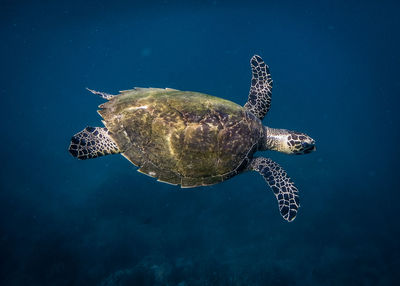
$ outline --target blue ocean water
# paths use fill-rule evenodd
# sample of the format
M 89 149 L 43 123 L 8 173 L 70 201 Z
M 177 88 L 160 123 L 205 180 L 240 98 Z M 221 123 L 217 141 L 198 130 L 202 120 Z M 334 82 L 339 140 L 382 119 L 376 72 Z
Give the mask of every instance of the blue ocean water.
M 400 91 L 399 71 L 400 55 L 398 4 L 394 1 L 246 1 L 242 3 L 215 1 L 158 2 L 76 1 L 60 2 L 0 1 L 1 118 L 3 159 L 0 184 L 0 285 L 358 285 L 394 285 L 400 278 L 398 270 L 400 266 L 398 205 L 400 185 L 397 177 L 399 154 L 398 110 Z M 270 67 L 274 83 L 272 107 L 264 121 L 267 126 L 297 130 L 307 133 L 317 141 L 317 152 L 300 157 L 268 152 L 258 154 L 270 157 L 284 167 L 300 190 L 301 208 L 295 221 L 289 224 L 281 218 L 275 198 L 260 175 L 247 172 L 215 186 L 186 189 L 160 183 L 135 171 L 135 167 L 121 156 L 108 156 L 94 160 L 78 161 L 67 152 L 70 137 L 86 126 L 102 126 L 96 110 L 102 100 L 86 91 L 85 87 L 112 93 L 134 87 L 166 87 L 203 92 L 245 104 L 250 83 L 249 58 L 254 54 L 260 54 Z

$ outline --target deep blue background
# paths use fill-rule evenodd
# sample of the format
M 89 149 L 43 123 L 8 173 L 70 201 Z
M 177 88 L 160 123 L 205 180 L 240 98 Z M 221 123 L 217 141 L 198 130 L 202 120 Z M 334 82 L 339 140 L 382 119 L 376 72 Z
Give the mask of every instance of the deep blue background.
M 264 1 L 263 5 L 248 0 L 241 4 L 210 1 L 177 3 L 171 2 L 140 4 L 109 1 L 59 3 L 2 1 L 0 8 L 0 49 L 1 139 L 2 161 L 0 184 L 0 285 L 368 285 L 392 285 L 400 278 L 399 237 L 399 144 L 398 109 L 400 93 L 399 68 L 400 63 L 399 6 L 389 1 L 347 1 Z M 135 167 L 120 156 L 109 156 L 95 160 L 77 161 L 66 152 L 70 137 L 87 125 L 101 126 L 96 110 L 101 99 L 85 91 L 87 87 L 111 93 L 134 87 L 166 87 L 204 92 L 244 104 L 247 98 L 250 79 L 249 59 L 255 53 L 259 53 L 270 66 L 274 83 L 272 108 L 264 122 L 271 127 L 292 129 L 308 133 L 317 141 L 318 152 L 305 156 L 290 156 L 269 152 L 262 154 L 274 159 L 286 169 L 300 190 L 302 206 L 295 222 L 287 223 L 280 217 L 276 201 L 261 176 L 255 173 L 246 173 L 218 185 L 204 188 L 184 189 L 160 183 L 135 171 Z

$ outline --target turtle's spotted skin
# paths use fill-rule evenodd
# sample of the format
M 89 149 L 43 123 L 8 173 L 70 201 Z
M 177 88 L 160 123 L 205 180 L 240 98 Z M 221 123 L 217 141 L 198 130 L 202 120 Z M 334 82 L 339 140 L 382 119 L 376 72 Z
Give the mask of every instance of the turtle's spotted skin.
M 119 149 L 114 141 L 109 139 L 111 134 L 106 128 L 96 127 L 86 127 L 86 128 L 72 137 L 71 142 L 69 149 L 71 154 L 79 159 L 85 160 L 86 159 L 90 159 L 106 155 L 115 154 L 119 153 Z
M 254 159 L 250 164 L 249 169 L 256 171 L 263 175 L 263 176 L 275 195 L 278 201 L 280 211 L 284 219 L 291 221 L 294 219 L 300 206 L 299 200 L 298 191 L 294 184 L 285 171 L 276 163 L 271 160 L 271 159 L 259 157 Z
M 186 187 L 215 184 L 233 176 L 244 168 L 241 164 L 252 157 L 252 153 L 257 150 L 259 140 L 264 134 L 263 126 L 260 120 L 241 106 L 229 101 L 200 93 L 179 91 L 170 89 L 144 89 L 140 88 L 124 92 L 102 105 L 99 113 L 104 119 L 106 127 L 112 132 L 111 137 L 118 145 L 124 156 L 134 164 L 140 167 L 139 171 L 156 178 L 161 181 Z
M 307 136 L 301 133 L 297 132 L 291 132 L 287 139 L 288 143 L 292 148 L 294 154 L 298 155 L 311 153 L 311 152 L 315 150 L 314 142 L 310 144 L 304 141 L 307 139 Z
M 261 120 L 262 120 L 270 108 L 273 82 L 270 73 L 269 68 L 259 56 L 256 55 L 252 57 L 250 62 L 252 71 L 252 75 L 251 84 L 248 100 L 244 107 L 255 115 Z
M 70 143 L 69 152 L 79 159 L 89 159 L 111 154 L 120 153 L 138 167 L 139 171 L 166 183 L 190 187 L 209 185 L 221 182 L 245 171 L 256 171 L 262 175 L 276 197 L 282 217 L 287 221 L 293 221 L 297 215 L 299 204 L 298 190 L 283 168 L 269 158 L 253 157 L 255 152 L 269 150 L 277 151 L 288 154 L 306 154 L 315 150 L 315 141 L 306 134 L 284 129 L 276 129 L 265 126 L 261 122 L 271 107 L 272 81 L 269 68 L 259 56 L 255 55 L 251 58 L 252 80 L 247 102 L 243 107 L 228 100 L 196 92 L 154 88 L 139 88 L 123 91 L 116 95 L 96 91 L 89 89 L 88 90 L 108 101 L 100 106 L 99 114 L 103 117 L 104 127 L 88 127 L 73 136 Z

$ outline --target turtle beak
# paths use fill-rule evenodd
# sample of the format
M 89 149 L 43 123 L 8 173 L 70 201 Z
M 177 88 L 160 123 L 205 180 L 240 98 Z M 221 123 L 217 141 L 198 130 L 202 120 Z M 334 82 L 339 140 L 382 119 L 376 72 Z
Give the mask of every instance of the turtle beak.
M 302 142 L 301 145 L 302 145 L 303 153 L 306 154 L 310 153 L 316 150 L 315 142 L 314 140 L 310 138 L 312 140 L 307 140 L 306 142 Z

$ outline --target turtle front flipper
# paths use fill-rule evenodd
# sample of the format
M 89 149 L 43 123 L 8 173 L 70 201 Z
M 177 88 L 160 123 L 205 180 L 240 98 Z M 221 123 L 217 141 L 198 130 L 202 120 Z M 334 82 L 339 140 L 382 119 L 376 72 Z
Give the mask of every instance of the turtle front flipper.
M 265 117 L 270 108 L 271 102 L 272 89 L 273 81 L 272 81 L 268 65 L 266 65 L 260 56 L 254 55 L 250 60 L 252 72 L 252 76 L 251 85 L 249 93 L 248 100 L 244 106 L 247 110 L 251 112 L 261 120 Z
M 298 191 L 294 184 L 282 167 L 270 159 L 261 157 L 257 157 L 252 160 L 249 165 L 248 169 L 251 170 L 258 171 L 264 178 L 274 193 L 278 201 L 279 207 L 280 212 L 283 218 L 289 222 L 294 220 L 296 216 L 299 206 L 300 208 L 299 200 Z
M 103 127 L 86 127 L 85 129 L 76 134 L 71 138 L 71 142 L 69 147 L 69 151 L 71 155 L 77 158 L 82 160 L 95 158 L 111 154 L 116 154 L 121 153 L 117 145 L 110 136 L 110 132 L 107 128 Z

